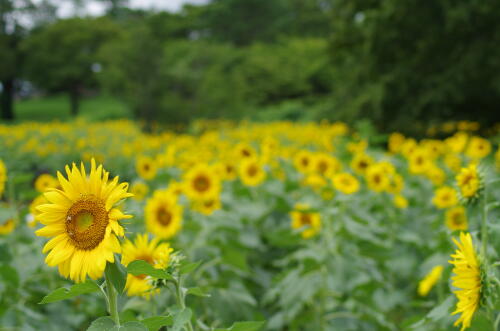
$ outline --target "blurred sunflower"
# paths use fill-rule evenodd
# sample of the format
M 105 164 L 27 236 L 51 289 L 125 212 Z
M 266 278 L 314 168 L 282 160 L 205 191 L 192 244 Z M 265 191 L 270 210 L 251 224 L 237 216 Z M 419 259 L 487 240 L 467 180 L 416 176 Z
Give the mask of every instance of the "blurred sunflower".
M 475 197 L 481 188 L 481 181 L 480 176 L 477 170 L 477 166 L 474 164 L 470 164 L 467 168 L 462 168 L 460 172 L 456 177 L 457 184 L 460 190 L 461 196 L 465 198 L 470 198 Z
M 107 262 L 114 262 L 114 253 L 119 253 L 121 249 L 120 244 L 116 236 L 124 236 L 124 230 L 118 221 L 122 219 L 130 218 L 132 216 L 125 215 L 118 209 L 112 207 L 123 199 L 132 196 L 127 191 L 128 183 L 118 183 L 118 176 L 111 181 L 108 179 L 109 173 L 104 170 L 101 164 L 98 168 L 92 158 L 90 172 L 88 176 L 82 162 L 80 169 L 74 164 L 70 167 L 66 165 L 67 180 L 59 171 L 57 174 L 62 190 L 56 189 L 50 189 L 44 194 L 49 203 L 38 206 L 40 213 L 36 216 L 37 220 L 46 226 L 34 232 L 39 236 L 54 237 L 43 247 L 43 253 L 49 252 L 45 261 L 50 266 L 58 266 L 60 274 L 77 282 L 85 281 L 87 274 L 93 279 L 101 278 Z
M 36 179 L 34 183 L 35 188 L 38 192 L 43 193 L 48 189 L 50 188 L 54 188 L 58 187 L 59 184 L 56 178 L 49 174 L 45 173 L 39 175 Z
M 150 264 L 155 268 L 160 269 L 167 268 L 170 257 L 170 255 L 173 250 L 168 243 L 160 243 L 160 238 L 155 238 L 150 241 L 149 242 L 147 234 L 138 234 L 133 242 L 129 240 L 126 240 L 122 247 L 122 261 L 123 265 L 128 266 L 132 261 L 139 260 L 145 261 Z M 150 279 L 144 275 L 137 275 L 128 274 L 125 287 L 128 296 L 143 296 L 148 298 L 153 294 L 160 291 L 159 290 L 155 291 Z
M 312 153 L 307 150 L 300 150 L 294 157 L 293 162 L 295 167 L 299 172 L 304 173 L 308 173 L 312 171 L 313 169 L 313 160 Z
M 491 143 L 486 139 L 479 137 L 474 136 L 476 137 L 472 137 L 467 147 L 465 154 L 469 157 L 473 159 L 480 159 L 485 157 L 490 154 L 492 148 L 491 147 Z
M 374 162 L 373 158 L 364 153 L 359 153 L 355 154 L 350 164 L 351 167 L 356 173 L 361 174 L 365 174 L 367 169 L 371 166 Z
M 386 190 L 390 183 L 389 178 L 382 167 L 378 164 L 374 164 L 367 169 L 366 173 L 366 177 L 367 183 L 369 188 L 375 192 L 381 192 Z
M 0 235 L 6 235 L 12 233 L 14 230 L 16 225 L 14 220 L 10 218 L 9 218 L 2 224 L 0 224 Z
M 430 291 L 439 280 L 441 277 L 444 267 L 440 265 L 433 267 L 429 273 L 419 282 L 418 289 L 418 294 L 423 297 L 427 296 Z
M 256 159 L 252 158 L 248 158 L 241 161 L 239 168 L 239 174 L 240 178 L 244 185 L 251 186 L 256 186 L 260 184 L 264 181 L 266 177 L 266 173 L 264 169 L 262 164 Z
M 393 199 L 394 204 L 397 208 L 404 209 L 408 207 L 408 201 L 404 196 L 400 195 L 395 195 Z
M 351 194 L 356 193 L 359 189 L 359 181 L 352 175 L 348 173 L 341 173 L 334 175 L 333 179 L 332 179 L 334 187 L 339 191 L 340 191 L 345 194 Z
M 456 190 L 454 188 L 447 186 L 443 186 L 436 190 L 434 196 L 432 200 L 432 202 L 436 207 L 441 209 L 448 208 L 454 206 L 458 203 L 458 199 Z
M 130 190 L 133 195 L 133 199 L 135 200 L 142 201 L 146 196 L 149 191 L 149 188 L 147 184 L 141 181 L 132 184 Z
M 193 204 L 193 209 L 205 215 L 210 215 L 215 211 L 220 209 L 221 207 L 221 202 L 219 197 L 217 195 L 217 197 L 206 199 L 208 200 L 194 201 Z
M 200 162 L 193 167 L 185 174 L 184 183 L 184 192 L 190 199 L 197 200 L 201 200 L 211 198 L 218 195 L 220 193 L 221 187 L 220 180 L 214 168 Z
M 470 233 L 460 233 L 460 242 L 453 238 L 454 243 L 459 248 L 450 256 L 454 259 L 448 262 L 454 266 L 453 271 L 454 275 L 452 278 L 452 286 L 459 288 L 454 292 L 458 300 L 456 309 L 451 315 L 461 314 L 459 318 L 455 321 L 454 326 L 462 325 L 461 328 L 462 331 L 470 326 L 474 314 L 478 308 L 480 303 L 482 286 L 480 266 L 476 255 Z
M 239 160 L 247 158 L 252 158 L 256 156 L 256 153 L 254 148 L 248 144 L 244 142 L 239 142 L 235 147 L 234 151 L 236 159 Z
M 313 163 L 312 167 L 315 172 L 323 176 L 330 176 L 339 171 L 341 167 L 340 163 L 337 159 L 330 155 L 325 153 L 318 153 L 313 155 Z
M 394 154 L 399 153 L 405 141 L 405 138 L 403 134 L 397 132 L 393 132 L 389 137 L 388 144 L 388 148 L 390 152 Z
M 291 219 L 291 228 L 297 230 L 301 230 L 301 236 L 305 239 L 309 238 L 313 236 L 319 232 L 321 227 L 321 218 L 319 213 L 310 211 L 309 212 L 310 206 L 306 204 L 296 204 L 293 211 L 290 213 Z
M 408 158 L 409 160 L 409 169 L 412 174 L 421 174 L 425 173 L 428 168 L 431 164 L 428 153 L 425 149 L 421 148 L 417 148 L 410 154 Z
M 458 206 L 450 209 L 446 211 L 445 216 L 445 222 L 448 228 L 453 231 L 458 230 L 467 230 L 468 226 L 466 211 L 466 209 L 462 206 Z
M 5 189 L 5 183 L 7 180 L 7 170 L 2 160 L 0 158 L 0 198 L 1 198 Z
M 136 163 L 136 170 L 138 175 L 142 178 L 146 180 L 148 180 L 152 179 L 156 176 L 157 170 L 157 165 L 155 161 L 151 158 L 146 156 L 141 156 L 137 158 Z
M 182 214 L 183 210 L 182 206 L 177 203 L 177 197 L 172 193 L 165 190 L 159 190 L 154 192 L 153 196 L 149 199 L 147 201 L 145 208 L 145 217 L 146 227 L 149 232 L 160 238 L 168 239 L 176 235 L 180 230 L 182 226 Z
M 403 190 L 404 186 L 404 181 L 403 177 L 399 174 L 393 174 L 390 178 L 390 182 L 387 188 L 387 191 L 390 193 L 394 194 L 398 194 Z

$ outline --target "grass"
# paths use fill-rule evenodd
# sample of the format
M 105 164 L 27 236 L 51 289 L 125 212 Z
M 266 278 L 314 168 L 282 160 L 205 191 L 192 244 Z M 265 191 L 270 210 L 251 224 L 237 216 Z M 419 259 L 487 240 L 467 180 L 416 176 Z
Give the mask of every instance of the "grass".
M 64 121 L 72 119 L 70 108 L 69 98 L 65 95 L 57 95 L 16 101 L 15 108 L 16 121 L 50 121 L 57 120 Z M 131 117 L 131 113 L 127 106 L 119 100 L 109 96 L 103 95 L 98 96 L 83 98 L 80 104 L 79 117 L 92 121 L 96 121 L 109 119 L 126 118 Z

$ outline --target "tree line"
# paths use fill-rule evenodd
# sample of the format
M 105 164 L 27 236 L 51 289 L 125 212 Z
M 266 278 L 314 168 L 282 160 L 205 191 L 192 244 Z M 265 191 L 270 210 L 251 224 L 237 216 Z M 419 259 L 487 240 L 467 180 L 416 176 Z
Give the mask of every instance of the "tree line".
M 309 119 L 336 119 L 353 121 L 362 117 L 370 119 L 382 129 L 388 130 L 421 121 L 456 119 L 480 119 L 490 122 L 498 119 L 497 110 L 500 99 L 500 3 L 494 0 L 453 3 L 449 2 L 338 0 L 213 0 L 203 6 L 186 5 L 177 13 L 129 9 L 124 0 L 108 0 L 108 12 L 100 17 L 79 17 L 59 19 L 47 14 L 52 8 L 29 5 L 21 8 L 12 0 L 0 0 L 0 70 L 2 119 L 14 119 L 13 104 L 16 81 L 27 80 L 48 93 L 63 92 L 69 96 L 72 112 L 76 116 L 83 91 L 98 90 L 113 94 L 126 102 L 136 117 L 148 121 L 187 122 L 194 118 Z M 15 20 L 21 10 L 32 19 L 31 27 L 22 26 Z

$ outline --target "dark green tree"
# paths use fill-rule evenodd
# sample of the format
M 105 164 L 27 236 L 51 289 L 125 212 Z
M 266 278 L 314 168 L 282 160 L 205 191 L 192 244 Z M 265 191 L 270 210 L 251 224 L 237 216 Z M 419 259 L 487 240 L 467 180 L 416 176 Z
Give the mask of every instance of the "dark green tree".
M 25 69 L 26 77 L 42 88 L 52 92 L 62 91 L 69 94 L 72 115 L 77 115 L 81 96 L 84 89 L 96 87 L 97 83 L 95 69 L 99 66 L 97 53 L 101 47 L 119 34 L 119 28 L 112 22 L 104 18 L 94 19 L 73 18 L 58 21 L 35 32 L 23 42 L 23 49 L 27 55 Z

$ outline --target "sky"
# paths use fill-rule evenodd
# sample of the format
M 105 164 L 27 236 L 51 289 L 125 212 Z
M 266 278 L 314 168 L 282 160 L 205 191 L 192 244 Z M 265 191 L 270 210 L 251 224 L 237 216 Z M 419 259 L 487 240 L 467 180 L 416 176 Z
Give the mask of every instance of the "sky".
M 180 10 L 184 4 L 188 3 L 193 4 L 202 4 L 208 2 L 208 0 L 129 0 L 129 6 L 133 8 L 150 9 L 174 11 L 174 12 Z M 91 15 L 99 15 L 103 13 L 105 9 L 105 4 L 99 1 L 87 0 L 85 2 L 85 6 L 84 11 Z M 73 16 L 74 14 L 74 8 L 71 3 L 72 2 L 62 2 L 58 10 L 58 16 L 64 17 Z

